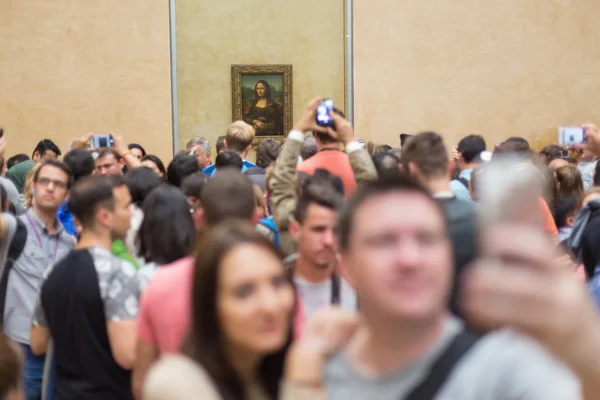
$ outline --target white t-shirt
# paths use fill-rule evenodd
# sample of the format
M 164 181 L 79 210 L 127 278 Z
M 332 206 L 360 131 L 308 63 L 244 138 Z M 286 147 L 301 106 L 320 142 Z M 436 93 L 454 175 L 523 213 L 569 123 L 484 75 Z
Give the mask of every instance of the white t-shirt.
M 577 167 L 581 173 L 584 187 L 584 190 L 588 190 L 592 188 L 593 184 L 594 174 L 597 162 L 597 160 L 592 162 L 582 162 L 577 165 Z
M 306 319 L 310 319 L 317 310 L 329 307 L 332 303 L 332 280 L 330 279 L 320 283 L 311 283 L 297 276 L 294 279 L 298 293 L 302 300 L 304 307 Z M 339 291 L 340 301 L 339 305 L 343 310 L 354 311 L 357 309 L 357 298 L 355 290 L 342 278 L 338 276 L 339 282 Z

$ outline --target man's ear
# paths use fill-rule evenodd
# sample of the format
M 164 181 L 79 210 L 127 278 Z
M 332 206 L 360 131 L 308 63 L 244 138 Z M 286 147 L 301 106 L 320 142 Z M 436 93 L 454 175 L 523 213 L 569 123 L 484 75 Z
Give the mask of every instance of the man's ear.
M 571 227 L 573 226 L 574 222 L 574 215 L 571 215 L 566 218 L 566 226 Z
M 37 150 L 33 155 L 32 160 L 37 163 L 40 159 L 40 154 Z
M 418 167 L 414 162 L 410 162 L 408 165 L 409 169 L 409 174 L 414 178 L 418 178 L 420 174 L 419 168 Z
M 260 222 L 261 216 L 260 218 L 260 213 L 262 212 L 261 208 L 257 207 L 255 207 L 254 210 L 252 217 L 252 222 L 256 224 L 257 224 Z
M 300 228 L 300 224 L 295 219 L 290 222 L 288 226 L 288 230 L 293 239 L 297 242 L 299 241 L 301 235 Z
M 194 217 L 197 228 L 201 229 L 205 229 L 206 228 L 206 224 L 205 215 L 203 208 L 197 208 L 194 214 Z
M 224 141 L 224 147 L 227 151 L 228 150 L 228 146 L 226 138 Z
M 124 158 L 121 158 L 119 161 L 120 169 L 123 169 L 125 166 L 125 162 Z

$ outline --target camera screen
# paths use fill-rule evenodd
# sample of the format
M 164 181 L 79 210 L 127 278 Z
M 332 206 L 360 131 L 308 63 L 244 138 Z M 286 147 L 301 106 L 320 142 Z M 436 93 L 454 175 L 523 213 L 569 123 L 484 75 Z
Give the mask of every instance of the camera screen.
M 563 145 L 572 145 L 579 144 L 583 143 L 585 139 L 584 130 L 582 127 L 563 127 L 559 129 L 559 143 Z

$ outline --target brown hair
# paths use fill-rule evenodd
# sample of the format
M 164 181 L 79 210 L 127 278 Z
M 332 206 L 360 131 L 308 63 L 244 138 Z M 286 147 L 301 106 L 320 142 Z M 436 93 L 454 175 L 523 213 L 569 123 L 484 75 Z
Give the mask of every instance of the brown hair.
M 418 167 L 420 172 L 425 179 L 439 177 L 444 175 L 448 172 L 449 164 L 449 159 L 447 149 L 441 136 L 434 132 L 422 132 L 411 138 L 408 141 L 402 149 L 402 162 L 406 172 L 410 172 L 409 164 L 413 163 Z
M 266 168 L 274 162 L 275 162 L 279 155 L 282 147 L 281 143 L 276 140 L 272 139 L 265 139 L 260 142 L 255 151 L 256 153 L 256 165 L 262 168 Z
M 100 148 L 97 153 L 97 155 L 96 159 L 100 159 L 106 157 L 110 155 L 114 156 L 114 157 L 118 163 L 121 159 L 121 157 L 114 149 L 110 148 Z
M 557 197 L 564 197 L 572 195 L 580 196 L 584 192 L 583 185 L 582 176 L 579 170 L 574 166 L 569 165 L 558 168 L 555 173 L 556 181 Z
M 239 153 L 243 153 L 247 147 L 251 145 L 255 136 L 255 132 L 253 127 L 243 121 L 236 121 L 229 125 L 226 134 L 226 145 L 228 150 L 233 151 Z
M 200 197 L 205 219 L 207 225 L 213 226 L 229 218 L 249 220 L 252 219 L 255 210 L 254 203 L 254 191 L 250 179 L 239 171 L 229 168 L 225 168 L 216 172 L 214 177 L 207 182 Z
M 4 334 L 0 333 L 0 399 L 6 398 L 9 392 L 19 387 L 21 383 L 21 376 L 23 365 L 22 359 L 16 347 Z
M 199 363 L 213 380 L 218 391 L 223 399 L 246 399 L 244 383 L 232 367 L 232 363 L 225 351 L 223 331 L 217 310 L 219 294 L 219 273 L 224 258 L 236 247 L 245 244 L 252 244 L 267 250 L 275 256 L 281 256 L 270 240 L 258 232 L 253 225 L 240 221 L 227 221 L 206 233 L 199 244 L 194 272 L 192 296 L 192 318 L 190 334 L 182 349 L 183 353 Z M 277 399 L 280 382 L 282 378 L 285 359 L 292 337 L 290 329 L 289 337 L 283 348 L 276 352 L 265 356 L 258 368 L 257 375 L 263 389 L 272 399 Z M 293 285 L 290 278 L 289 284 Z M 290 318 L 290 328 L 292 323 Z

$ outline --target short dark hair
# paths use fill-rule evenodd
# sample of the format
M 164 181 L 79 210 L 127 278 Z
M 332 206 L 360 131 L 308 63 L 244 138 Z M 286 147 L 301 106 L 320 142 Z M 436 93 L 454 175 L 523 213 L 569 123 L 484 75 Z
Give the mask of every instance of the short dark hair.
M 252 183 L 248 177 L 236 170 L 229 168 L 221 170 L 217 170 L 214 177 L 207 182 L 202 191 L 200 199 L 204 213 L 207 225 L 213 226 L 227 219 L 242 219 L 249 220 L 253 217 L 255 209 L 254 200 L 254 192 Z
M 93 157 L 90 152 L 84 149 L 72 149 L 64 156 L 63 160 L 66 165 L 68 165 L 72 172 L 74 181 L 76 181 L 83 177 L 87 176 L 92 175 L 95 169 L 95 162 Z
M 418 167 L 420 172 L 426 179 L 438 177 L 447 173 L 449 168 L 449 159 L 447 149 L 442 136 L 435 132 L 430 131 L 420 133 L 410 138 L 402 149 L 402 162 L 406 172 L 410 172 L 409 164 L 413 163 Z
M 200 168 L 195 157 L 188 154 L 177 154 L 174 158 L 169 165 L 167 169 L 167 180 L 172 186 L 180 187 L 182 182 L 185 177 L 194 173 L 199 172 Z
M 131 195 L 131 199 L 132 203 L 141 208 L 147 196 L 156 188 L 160 186 L 164 182 L 154 171 L 144 166 L 136 168 L 130 169 L 124 176 L 125 183 L 127 186 Z
M 495 148 L 495 153 L 509 153 L 526 154 L 532 152 L 529 142 L 525 138 L 521 137 L 510 137 L 503 142 Z
M 322 180 L 316 180 L 318 181 L 309 182 L 303 189 L 302 193 L 299 197 L 294 215 L 294 219 L 301 224 L 305 222 L 309 207 L 313 204 L 319 205 L 335 211 L 339 211 L 343 203 L 344 197 L 333 185 L 326 181 Z
M 281 151 L 282 146 L 280 142 L 276 140 L 272 139 L 265 139 L 260 142 L 255 151 L 256 153 L 256 165 L 262 168 L 266 168 L 277 159 Z
M 73 183 L 73 174 L 71 170 L 68 165 L 61 161 L 53 159 L 48 159 L 41 164 L 40 167 L 34 170 L 33 182 L 37 182 L 40 174 L 43 168 L 47 166 L 51 166 L 59 169 L 63 171 L 67 176 L 67 188 L 70 189 Z
M 209 178 L 207 175 L 200 173 L 196 173 L 186 177 L 182 183 L 181 188 L 184 194 L 189 197 L 194 197 L 198 199 L 201 197 L 204 187 L 209 180 Z
M 448 219 L 446 214 L 440 203 L 437 202 L 426 188 L 410 176 L 398 172 L 385 174 L 376 180 L 366 182 L 359 186 L 353 197 L 347 201 L 338 219 L 337 232 L 341 249 L 346 250 L 349 248 L 350 236 L 354 228 L 354 218 L 359 208 L 365 203 L 371 199 L 378 196 L 394 192 L 401 193 L 416 193 L 422 195 L 424 201 L 428 202 L 433 205 L 435 209 L 439 211 L 440 217 L 444 219 L 444 224 L 447 234 L 448 224 Z
M 579 196 L 575 195 L 572 195 L 559 198 L 554 201 L 552 207 L 552 213 L 556 226 L 559 228 L 566 226 L 566 221 L 570 214 L 575 214 L 577 209 L 577 205 Z
M 544 147 L 539 153 L 540 155 L 544 157 L 546 165 L 549 165 L 553 160 L 562 158 L 563 151 L 567 150 L 565 147 L 553 144 L 554 145 L 549 145 Z
M 94 223 L 94 218 L 96 213 L 99 208 L 104 208 L 114 211 L 114 198 L 113 189 L 117 187 L 125 185 L 125 183 L 122 176 L 108 176 L 92 175 L 94 176 L 85 177 L 76 182 L 70 194 L 69 209 L 80 222 L 84 228 L 88 227 Z
M 225 151 L 216 156 L 215 165 L 216 169 L 227 167 L 235 168 L 236 169 L 241 170 L 243 166 L 243 161 L 241 157 L 238 153 L 231 151 Z
M 48 151 L 53 151 L 58 157 L 62 154 L 59 148 L 52 140 L 48 139 L 42 139 L 37 145 L 34 150 L 32 154 L 32 158 L 34 156 L 37 151 L 41 155 L 39 156 L 44 156 L 45 152 Z
M 306 160 L 315 155 L 318 151 L 316 139 L 312 136 L 305 136 L 302 147 L 301 152 L 301 159 Z
M 118 162 L 121 160 L 121 156 L 113 149 L 104 147 L 106 148 L 101 148 L 98 150 L 96 159 L 100 159 L 112 155 Z
M 8 158 L 7 163 L 7 170 L 11 169 L 14 166 L 20 163 L 25 161 L 30 160 L 30 157 L 25 154 L 21 153 Z
M 486 150 L 486 143 L 484 139 L 481 135 L 469 135 L 461 139 L 457 147 L 458 152 L 462 155 L 463 159 L 467 163 L 478 161 L 480 153 Z
M 146 152 L 144 148 L 139 144 L 136 143 L 132 143 L 128 145 L 128 148 L 129 150 L 136 149 L 140 150 L 142 154 L 142 157 L 146 156 L 147 153 Z
M 169 264 L 188 255 L 195 242 L 195 225 L 189 210 L 189 205 L 185 196 L 177 187 L 163 185 L 152 191 L 144 201 L 142 209 L 144 217 L 139 230 L 137 239 L 139 244 L 140 254 L 147 262 L 154 262 L 160 265 Z
M 223 135 L 218 137 L 215 145 L 216 147 L 216 152 L 217 154 L 222 150 L 225 148 L 225 142 L 226 136 Z
M 154 163 L 165 178 L 166 180 L 166 175 L 167 175 L 165 166 L 161 159 L 158 156 L 150 154 L 143 156 L 143 157 L 141 161 L 150 161 Z

